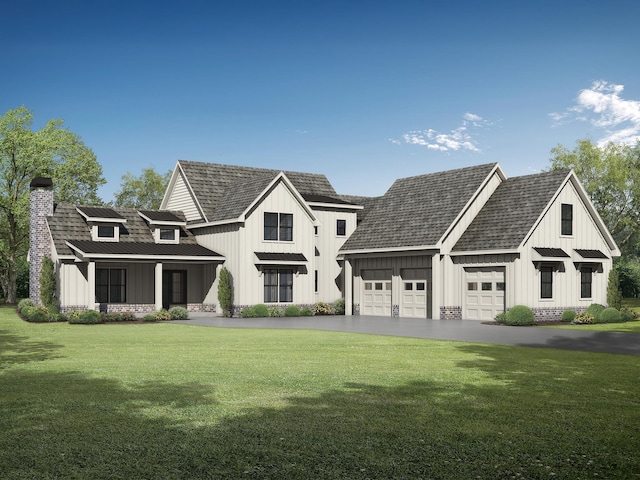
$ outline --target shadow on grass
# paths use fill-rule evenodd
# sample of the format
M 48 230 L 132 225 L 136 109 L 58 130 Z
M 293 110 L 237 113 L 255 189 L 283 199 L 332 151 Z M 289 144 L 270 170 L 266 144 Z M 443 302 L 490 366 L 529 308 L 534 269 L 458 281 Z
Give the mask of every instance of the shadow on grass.
M 0 370 L 13 365 L 47 360 L 61 357 L 55 353 L 62 347 L 52 342 L 35 342 L 26 337 L 22 337 L 9 332 L 5 330 L 0 330 Z
M 518 349 L 497 346 L 467 345 L 458 348 L 471 355 L 447 378 L 432 379 L 426 371 L 422 379 L 393 387 L 349 382 L 341 388 L 314 396 L 289 398 L 283 408 L 251 408 L 231 416 L 214 398 L 215 392 L 206 386 L 141 382 L 141 387 L 125 388 L 118 381 L 92 378 L 76 373 L 33 373 L 16 370 L 0 375 L 2 415 L 0 419 L 0 461 L 5 479 L 45 478 L 270 478 L 293 479 L 326 478 L 564 478 L 632 478 L 640 473 L 637 453 L 640 446 L 639 412 L 633 366 L 615 356 L 609 364 L 592 355 L 554 354 L 544 349 Z M 618 379 L 607 372 L 617 368 Z
M 640 333 L 630 332 L 600 332 L 594 331 L 588 336 L 584 336 L 580 338 L 571 337 L 562 335 L 561 330 L 558 330 L 558 335 L 548 340 L 544 344 L 526 343 L 521 344 L 521 346 L 536 347 L 547 347 L 568 350 L 572 350 L 602 353 L 611 353 L 633 355 L 640 355 Z

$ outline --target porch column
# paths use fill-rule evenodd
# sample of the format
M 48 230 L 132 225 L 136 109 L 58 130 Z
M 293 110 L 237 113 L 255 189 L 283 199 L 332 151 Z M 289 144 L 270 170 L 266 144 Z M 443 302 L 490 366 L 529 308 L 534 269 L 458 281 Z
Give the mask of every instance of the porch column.
M 350 316 L 352 315 L 353 305 L 353 277 L 352 266 L 349 260 L 345 259 L 344 264 L 344 285 L 345 307 L 345 315 Z
M 442 268 L 440 257 L 440 252 L 433 254 L 432 261 L 432 319 L 441 319 L 440 310 L 442 299 L 442 289 L 443 285 Z
M 87 269 L 87 280 L 88 284 L 87 288 L 88 294 L 87 305 L 87 309 L 91 310 L 95 310 L 96 300 L 96 273 L 95 262 L 89 261 Z
M 155 310 L 157 311 L 162 309 L 162 299 L 163 287 L 162 283 L 163 275 L 163 264 L 159 262 L 155 266 Z

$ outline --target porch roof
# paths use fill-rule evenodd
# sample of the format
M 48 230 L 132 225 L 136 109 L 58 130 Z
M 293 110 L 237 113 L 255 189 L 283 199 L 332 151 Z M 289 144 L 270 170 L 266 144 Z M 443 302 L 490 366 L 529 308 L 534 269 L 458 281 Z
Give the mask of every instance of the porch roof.
M 86 240 L 69 240 L 65 243 L 77 254 L 85 258 L 120 259 L 129 259 L 134 260 L 145 259 L 186 261 L 191 260 L 223 261 L 225 257 L 199 244 L 160 244 L 145 242 L 98 242 Z

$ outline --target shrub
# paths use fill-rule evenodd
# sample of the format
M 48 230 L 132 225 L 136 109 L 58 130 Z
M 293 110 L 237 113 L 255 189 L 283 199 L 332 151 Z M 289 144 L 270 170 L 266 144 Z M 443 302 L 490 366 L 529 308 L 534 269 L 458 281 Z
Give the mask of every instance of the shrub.
M 66 314 L 60 313 L 58 314 L 56 314 L 54 318 L 54 321 L 59 322 L 68 322 L 68 317 Z
M 253 307 L 246 307 L 240 311 L 240 317 L 243 318 L 255 318 L 256 316 Z
M 101 320 L 101 316 L 99 312 L 94 310 L 87 310 L 80 312 L 76 315 L 69 315 L 69 320 L 68 320 L 70 324 L 98 324 Z
M 104 322 L 113 323 L 123 321 L 123 316 L 117 313 L 105 313 L 107 314 L 102 314 L 102 321 Z
M 269 317 L 269 310 L 267 306 L 263 304 L 258 304 L 253 307 L 254 316 L 257 317 L 261 318 L 265 317 Z
M 50 306 L 55 304 L 56 282 L 55 267 L 51 257 L 45 257 L 42 259 L 41 272 L 39 281 L 40 283 L 40 299 L 44 306 Z
M 502 312 L 496 315 L 494 319 L 495 319 L 496 322 L 502 324 L 506 324 L 506 313 Z
M 614 308 L 618 310 L 622 307 L 622 293 L 620 287 L 620 282 L 618 272 L 613 268 L 609 273 L 607 291 L 607 300 L 608 306 Z
M 166 321 L 171 320 L 171 316 L 169 312 L 164 309 L 162 309 L 155 312 L 154 315 L 156 321 Z
M 597 323 L 619 323 L 622 319 L 622 315 L 616 308 L 609 307 L 601 311 L 597 319 Z
M 51 316 L 48 310 L 44 307 L 33 307 L 29 309 L 29 313 L 27 317 L 28 321 L 36 323 L 41 323 L 48 322 L 52 320 Z
M 576 316 L 576 312 L 573 310 L 564 310 L 562 314 L 561 321 L 564 322 L 572 322 Z
M 532 325 L 534 322 L 534 316 L 533 311 L 529 307 L 522 305 L 516 305 L 510 309 L 506 314 L 506 325 L 517 326 Z
M 589 314 L 589 315 L 593 316 L 595 322 L 596 319 L 597 321 L 598 316 L 605 308 L 604 306 L 600 304 L 595 303 L 590 305 L 587 309 L 585 313 Z
M 176 306 L 169 309 L 169 313 L 172 320 L 185 320 L 189 318 L 189 313 L 187 309 L 183 307 Z
M 316 302 L 314 306 L 314 311 L 315 315 L 328 315 L 332 314 L 332 312 L 331 308 L 327 303 L 323 302 Z
M 333 310 L 336 315 L 344 315 L 345 313 L 345 300 L 344 298 L 340 298 L 334 302 L 333 306 Z
M 81 312 L 77 310 L 73 310 L 67 313 L 68 322 L 71 323 L 77 323 L 75 322 L 80 316 Z
M 218 298 L 220 306 L 225 317 L 232 317 L 233 293 L 232 277 L 230 273 L 226 268 L 222 268 L 219 273 L 218 286 Z
M 310 308 L 309 307 L 305 307 L 300 310 L 300 316 L 312 316 L 314 315 L 314 311 Z
M 288 317 L 296 317 L 300 316 L 301 312 L 299 307 L 295 305 L 289 305 L 285 310 L 285 316 Z
M 17 309 L 19 313 L 23 314 L 22 310 L 26 308 L 27 307 L 35 307 L 35 303 L 29 298 L 25 298 L 25 299 L 20 300 L 17 306 Z
M 585 312 L 577 313 L 573 321 L 574 324 L 591 324 L 595 323 L 595 317 L 589 313 Z
M 634 310 L 632 308 L 626 307 L 622 307 L 622 309 L 620 310 L 623 317 L 623 321 L 629 321 L 634 320 L 638 318 L 638 313 Z
M 30 317 L 33 311 L 34 311 L 38 308 L 34 306 L 36 305 L 27 305 L 21 310 L 21 314 L 25 319 L 29 320 Z
M 283 317 L 284 315 L 284 313 L 281 308 L 274 306 L 269 308 L 269 316 L 272 317 Z
M 147 314 L 143 316 L 143 321 L 146 322 L 155 322 L 156 320 L 155 314 Z
M 121 315 L 122 321 L 135 321 L 137 318 L 134 312 L 123 312 L 119 315 Z

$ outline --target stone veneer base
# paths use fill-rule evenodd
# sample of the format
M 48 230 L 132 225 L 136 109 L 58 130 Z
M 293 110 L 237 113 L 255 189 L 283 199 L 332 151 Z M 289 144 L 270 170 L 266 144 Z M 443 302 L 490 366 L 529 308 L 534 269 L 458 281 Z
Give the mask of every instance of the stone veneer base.
M 440 309 L 440 320 L 462 320 L 462 306 L 441 306 Z

